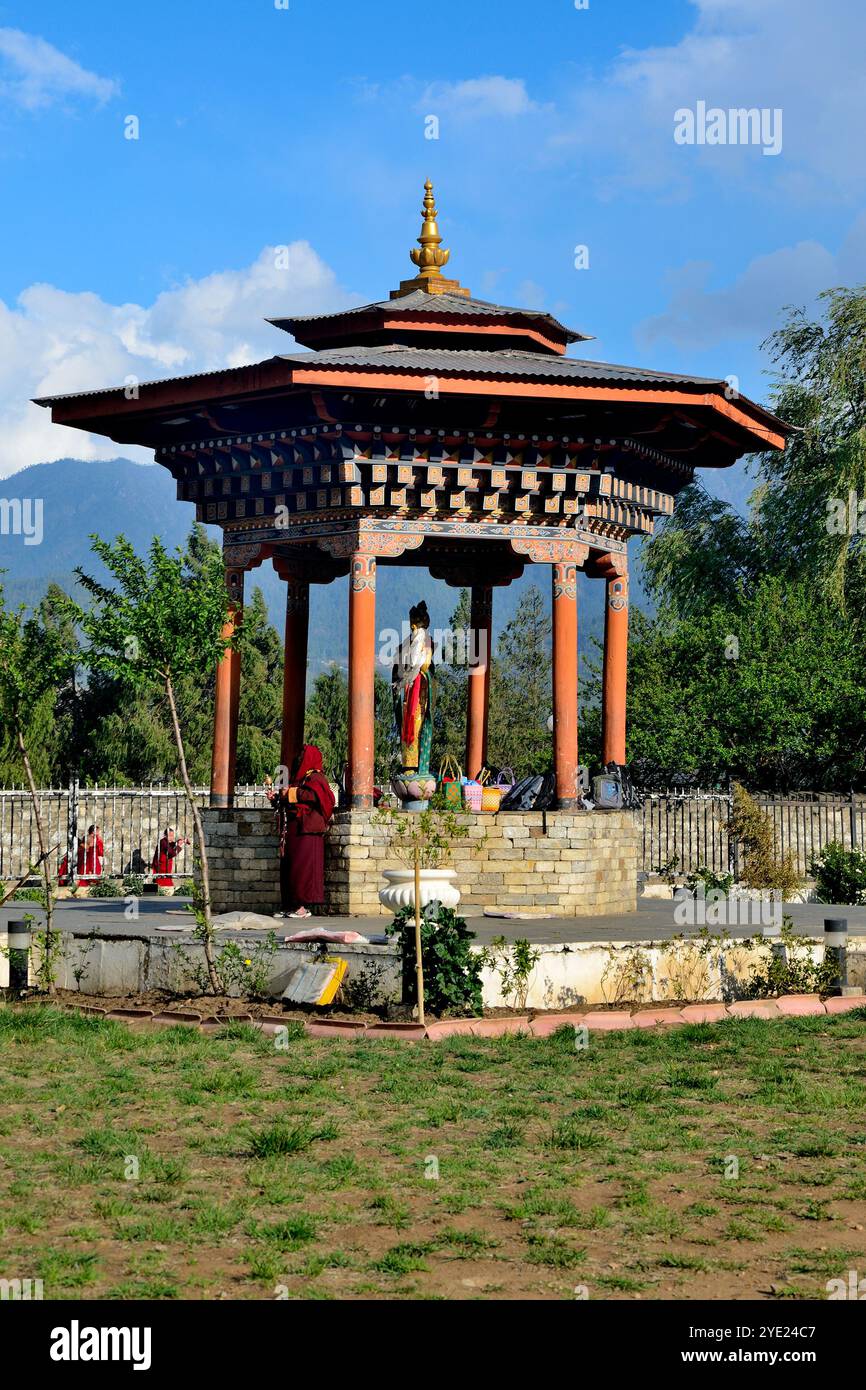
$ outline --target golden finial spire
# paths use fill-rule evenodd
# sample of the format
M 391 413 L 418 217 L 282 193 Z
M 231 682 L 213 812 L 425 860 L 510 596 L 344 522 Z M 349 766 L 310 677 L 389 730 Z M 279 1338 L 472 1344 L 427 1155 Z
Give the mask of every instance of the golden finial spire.
M 442 239 L 439 233 L 436 209 L 432 183 L 428 178 L 425 183 L 425 193 L 422 210 L 424 220 L 418 241 L 421 249 L 411 249 L 409 254 L 412 261 L 419 269 L 421 276 L 425 278 L 441 278 L 441 269 L 450 259 L 450 250 L 440 250 Z
M 401 282 L 399 290 L 392 292 L 391 299 L 420 290 L 433 294 L 454 294 L 467 298 L 471 297 L 470 291 L 461 287 L 458 281 L 445 279 L 442 275 L 442 269 L 450 260 L 450 250 L 441 249 L 442 238 L 438 228 L 437 213 L 432 183 L 428 178 L 425 182 L 425 191 L 422 210 L 423 223 L 418 241 L 420 249 L 412 248 L 409 253 L 412 261 L 418 267 L 419 273 L 413 280 Z

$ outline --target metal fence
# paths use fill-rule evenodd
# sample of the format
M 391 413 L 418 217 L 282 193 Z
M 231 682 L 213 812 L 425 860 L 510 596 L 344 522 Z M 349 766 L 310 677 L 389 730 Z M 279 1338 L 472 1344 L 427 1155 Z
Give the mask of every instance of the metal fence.
M 104 846 L 103 876 L 119 878 L 129 874 L 142 875 L 149 871 L 160 839 L 168 827 L 175 828 L 179 837 L 193 839 L 192 813 L 182 789 L 155 785 L 130 788 L 106 787 L 80 787 L 74 782 L 68 787 L 39 790 L 40 808 L 47 841 L 53 847 L 49 862 L 53 872 L 58 872 L 65 856 L 74 870 L 78 843 L 85 840 L 90 825 L 98 826 Z M 23 788 L 0 789 L 0 880 L 8 882 L 23 876 L 40 855 L 31 795 Z M 236 789 L 236 803 L 241 806 L 266 805 L 263 789 L 245 785 Z M 180 876 L 192 873 L 192 855 L 189 851 L 179 859 L 176 872 Z M 208 805 L 209 788 L 199 787 L 194 790 L 199 806 Z
M 676 861 L 677 870 L 688 873 L 705 866 L 719 872 L 739 873 L 739 846 L 729 839 L 727 827 L 732 801 L 729 792 L 689 790 L 646 793 L 643 804 L 643 870 L 657 874 Z M 853 793 L 820 793 L 800 792 L 791 796 L 755 793 L 753 797 L 772 823 L 779 855 L 789 854 L 798 873 L 806 878 L 815 859 L 826 845 L 835 840 L 847 848 L 866 845 L 866 797 Z
M 74 869 L 77 843 L 85 838 L 90 825 L 98 825 L 104 845 L 103 875 L 110 877 L 148 873 L 161 836 L 172 825 L 180 838 L 193 838 L 191 811 L 181 788 L 154 785 L 130 788 L 72 785 L 40 791 L 40 804 L 48 841 L 52 845 L 51 868 L 56 873 L 66 855 Z M 657 874 L 676 859 L 678 871 L 687 873 L 705 866 L 719 872 L 738 872 L 738 845 L 729 841 L 727 826 L 732 801 L 728 792 L 689 790 L 645 793 L 642 814 L 642 869 Z M 780 852 L 789 853 L 799 874 L 806 876 L 815 857 L 834 839 L 846 847 L 866 845 L 866 795 L 800 792 L 793 796 L 755 794 L 755 799 L 771 820 Z M 25 788 L 0 789 L 0 880 L 9 881 L 24 875 L 38 857 L 38 841 L 30 796 Z M 236 788 L 237 806 L 266 805 L 262 787 L 245 786 Z M 188 852 L 178 861 L 177 874 L 191 873 L 192 855 Z M 208 805 L 209 789 L 200 786 L 195 793 L 199 805 Z

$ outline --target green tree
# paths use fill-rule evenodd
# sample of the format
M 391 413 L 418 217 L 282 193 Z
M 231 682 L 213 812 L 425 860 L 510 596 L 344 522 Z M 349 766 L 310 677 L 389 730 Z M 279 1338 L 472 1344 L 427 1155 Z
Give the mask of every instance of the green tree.
M 866 397 L 866 289 L 827 291 L 818 321 L 795 309 L 766 343 L 774 368 L 772 408 L 793 428 L 785 451 L 765 450 L 752 463 L 758 479 L 745 518 L 695 484 L 678 496 L 676 512 L 643 552 L 645 576 L 658 611 L 650 619 L 633 614 L 629 680 L 629 754 L 671 769 L 697 770 L 706 778 L 730 774 L 763 789 L 830 788 L 863 783 L 866 772 L 866 700 L 862 673 L 866 670 L 866 505 Z M 596 714 L 591 701 L 587 726 Z
M 305 727 L 305 741 L 320 748 L 326 773 L 331 780 L 341 784 L 348 756 L 348 687 L 345 673 L 335 662 L 315 680 L 306 708 Z
M 348 757 L 348 686 L 346 673 L 333 662 L 327 670 L 316 678 L 306 709 L 305 741 L 320 748 L 326 773 L 332 781 L 342 785 Z M 394 722 L 390 683 L 376 671 L 374 700 L 375 704 L 375 757 L 374 774 L 378 784 L 386 787 L 393 772 L 399 748 Z
M 551 685 L 551 618 L 540 589 L 533 584 L 522 597 L 514 617 L 501 634 L 491 672 L 489 743 L 491 760 L 498 765 L 512 767 L 517 777 L 549 769 L 552 759 L 552 742 L 547 722 L 552 708 Z
M 445 757 L 450 756 L 461 768 L 465 759 L 468 671 L 466 639 L 470 629 L 470 592 L 465 588 L 460 590 L 457 604 L 450 617 L 451 649 L 442 652 L 436 666 L 433 714 L 433 747 L 436 772 Z
M 42 873 L 46 926 L 42 947 L 42 979 L 47 988 L 53 992 L 53 963 L 59 943 L 53 929 L 54 883 L 50 861 L 53 846 L 49 845 L 39 799 L 31 752 L 43 739 L 46 712 L 53 703 L 58 688 L 67 679 L 74 657 L 67 645 L 68 631 L 61 625 L 42 621 L 23 607 L 13 610 L 6 608 L 4 589 L 0 583 L 0 733 L 7 760 L 13 748 L 20 761 L 32 804 L 39 851 L 38 866 Z
M 93 601 L 86 611 L 75 606 L 75 617 L 88 645 L 82 657 L 91 670 L 104 671 L 147 691 L 162 689 L 180 775 L 193 820 L 201 875 L 200 926 L 210 984 L 216 994 L 222 991 L 213 954 L 213 930 L 208 859 L 203 826 L 189 771 L 176 693 L 179 683 L 201 677 L 201 672 L 215 668 L 228 646 L 222 634 L 228 610 L 222 562 L 218 554 L 192 557 L 188 549 L 169 554 L 157 537 L 152 541 L 147 559 L 141 558 L 122 535 L 111 543 L 92 537 L 92 548 L 117 585 L 114 589 L 77 570 L 80 582 Z
M 60 742 L 62 777 L 76 770 L 84 781 L 133 785 L 177 780 L 177 753 L 164 689 L 160 683 L 144 684 L 112 671 L 92 669 L 78 685 L 74 700 L 74 715 L 69 716 Z M 282 693 L 282 644 L 268 617 L 261 589 L 255 587 L 244 608 L 236 774 L 238 782 L 259 782 L 279 764 Z M 189 775 L 194 784 L 208 784 L 212 753 L 215 668 L 202 667 L 178 673 L 173 690 L 184 740 Z M 200 526 L 194 526 L 186 544 L 191 579 L 199 579 L 220 560 L 220 548 Z M 62 696 L 57 711 L 66 715 L 66 699 Z

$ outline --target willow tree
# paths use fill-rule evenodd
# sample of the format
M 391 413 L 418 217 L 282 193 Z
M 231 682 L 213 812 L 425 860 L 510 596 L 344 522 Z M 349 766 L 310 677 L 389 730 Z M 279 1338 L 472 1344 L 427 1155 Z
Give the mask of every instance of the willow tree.
M 112 588 L 77 569 L 79 581 L 92 600 L 89 609 L 76 608 L 76 619 L 86 645 L 81 654 L 82 663 L 93 670 L 107 672 L 144 691 L 158 691 L 163 695 L 157 706 L 162 712 L 175 746 L 179 774 L 192 816 L 200 868 L 201 894 L 197 910 L 209 981 L 215 993 L 222 992 L 213 952 L 213 925 L 208 859 L 201 816 L 189 774 L 184 732 L 178 708 L 177 688 L 215 667 L 238 637 L 224 635 L 229 612 L 222 560 L 218 550 L 193 557 L 187 548 L 168 553 L 158 538 L 153 538 L 146 559 L 139 556 L 123 535 L 109 543 L 93 535 L 91 547 L 116 585 Z

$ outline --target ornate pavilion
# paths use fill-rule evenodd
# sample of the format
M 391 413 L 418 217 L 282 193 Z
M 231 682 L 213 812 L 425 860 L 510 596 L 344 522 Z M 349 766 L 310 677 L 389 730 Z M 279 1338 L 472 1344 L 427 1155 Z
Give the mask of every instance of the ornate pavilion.
M 269 559 L 286 582 L 283 762 L 290 763 L 303 738 L 309 586 L 349 575 L 349 797 L 358 812 L 372 805 L 377 567 L 385 565 L 418 565 L 451 584 L 470 587 L 476 651 L 489 651 L 493 590 L 519 577 L 527 564 L 550 566 L 553 616 L 553 746 L 559 808 L 568 812 L 578 804 L 577 570 L 606 584 L 603 690 L 603 760 L 625 763 L 629 537 L 649 534 L 699 468 L 725 468 L 750 451 L 784 447 L 786 426 L 722 381 L 602 363 L 565 354 L 585 337 L 546 313 L 482 301 L 442 272 L 451 254 L 442 246 L 431 184 L 427 181 L 419 247 L 410 253 L 418 273 L 380 302 L 331 314 L 270 319 L 302 346 L 252 365 L 143 384 L 42 399 L 56 422 L 150 449 L 176 480 L 178 498 L 196 503 L 197 518 L 223 529 L 226 578 L 236 621 L 241 613 L 245 573 Z M 240 672 L 239 654 L 229 650 L 217 674 L 211 802 L 215 807 L 232 807 Z M 465 766 L 474 773 L 487 759 L 488 668 L 485 662 L 470 673 Z

